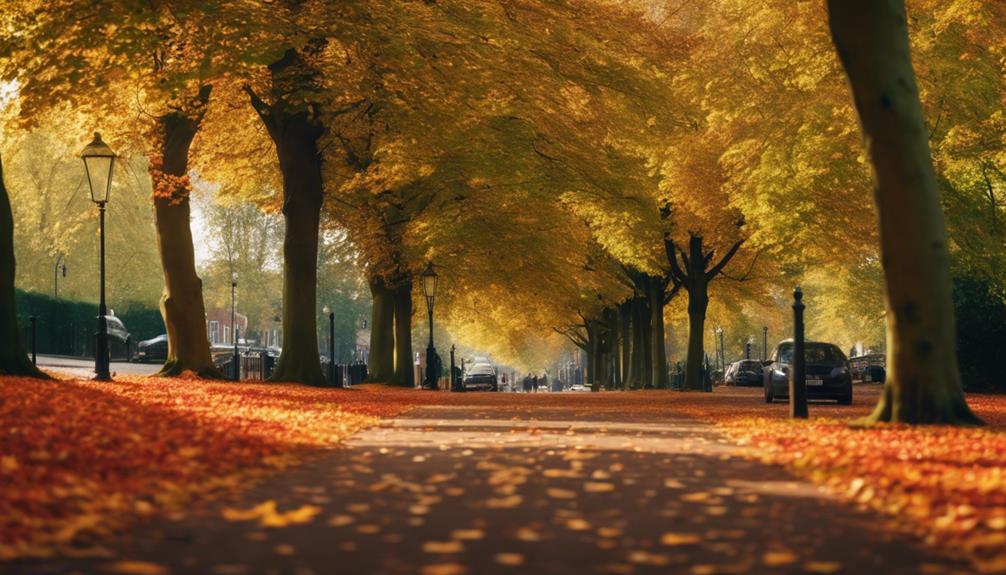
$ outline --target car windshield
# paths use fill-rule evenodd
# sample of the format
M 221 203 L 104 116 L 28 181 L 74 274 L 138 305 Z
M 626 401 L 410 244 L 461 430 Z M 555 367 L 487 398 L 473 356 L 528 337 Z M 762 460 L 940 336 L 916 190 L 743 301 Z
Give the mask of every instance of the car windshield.
M 493 370 L 491 366 L 485 365 L 476 365 L 469 369 L 469 374 L 475 375 L 479 375 L 492 374 Z
M 805 360 L 807 363 L 826 364 L 837 364 L 843 362 L 845 358 L 839 349 L 832 344 L 818 343 L 807 343 L 805 346 Z M 780 345 L 777 355 L 777 361 L 788 364 L 792 363 L 793 351 L 793 344 L 789 343 Z
M 737 368 L 739 372 L 740 371 L 751 372 L 751 371 L 760 372 L 762 368 L 761 362 L 754 360 L 745 360 L 740 362 L 739 363 Z

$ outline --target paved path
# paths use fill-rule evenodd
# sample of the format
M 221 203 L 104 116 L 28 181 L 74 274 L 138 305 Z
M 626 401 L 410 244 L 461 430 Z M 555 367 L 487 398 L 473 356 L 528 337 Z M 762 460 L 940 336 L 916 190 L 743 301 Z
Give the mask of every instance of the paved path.
M 541 408 L 517 412 L 498 407 L 472 408 L 428 407 L 358 435 L 343 449 L 256 487 L 231 506 L 243 510 L 272 499 L 281 511 L 321 508 L 308 523 L 269 528 L 256 521 L 225 520 L 219 506 L 191 513 L 187 518 L 141 527 L 119 546 L 121 560 L 154 562 L 172 573 L 418 574 L 427 575 L 491 574 L 792 573 L 938 573 L 968 570 L 936 556 L 908 537 L 883 530 L 877 518 L 826 497 L 809 484 L 793 480 L 777 468 L 731 455 L 731 446 L 711 427 L 683 417 L 609 413 L 595 415 L 582 410 Z M 110 572 L 158 573 L 148 565 L 77 559 L 15 565 L 14 573 Z
M 41 368 L 57 371 L 78 377 L 89 378 L 94 376 L 94 359 L 76 358 L 61 356 L 37 355 L 37 365 Z M 110 370 L 113 374 L 134 375 L 150 375 L 156 373 L 161 367 L 162 363 L 136 363 L 112 361 L 110 365 Z

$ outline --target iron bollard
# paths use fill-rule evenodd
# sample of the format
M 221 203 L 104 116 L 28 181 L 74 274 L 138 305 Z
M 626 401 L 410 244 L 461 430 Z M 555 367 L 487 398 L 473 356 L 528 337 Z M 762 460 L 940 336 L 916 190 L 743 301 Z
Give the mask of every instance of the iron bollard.
M 455 356 L 455 346 L 453 343 L 450 349 L 450 389 L 453 393 L 459 391 L 458 380 L 457 374 L 455 373 L 456 369 Z
M 34 316 L 30 316 L 31 336 L 32 358 L 32 364 L 37 366 L 37 318 Z
M 806 384 L 804 326 L 803 314 L 805 307 L 802 301 L 803 295 L 801 288 L 797 286 L 794 291 L 794 301 L 793 305 L 794 319 L 794 337 L 792 367 L 789 383 L 790 408 L 791 418 L 799 418 L 804 419 L 808 418 L 808 408 Z

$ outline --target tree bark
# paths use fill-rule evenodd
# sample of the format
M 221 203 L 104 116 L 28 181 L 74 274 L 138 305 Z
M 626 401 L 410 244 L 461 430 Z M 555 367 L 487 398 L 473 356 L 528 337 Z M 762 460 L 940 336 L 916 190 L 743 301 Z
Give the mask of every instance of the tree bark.
M 395 350 L 394 375 L 391 381 L 394 385 L 405 387 L 414 387 L 414 371 L 412 343 L 412 322 L 413 308 L 412 291 L 413 283 L 411 278 L 400 282 L 394 289 L 394 340 Z
M 631 310 L 631 300 L 628 300 L 619 305 L 619 321 L 620 335 L 621 357 L 621 384 L 624 390 L 630 389 L 629 375 L 631 356 L 632 343 L 631 338 L 631 323 L 632 319 Z
M 656 276 L 647 276 L 647 287 L 648 305 L 650 312 L 650 352 L 652 379 L 653 388 L 666 389 L 670 387 L 667 363 L 664 330 L 664 313 L 665 283 L 662 277 Z
M 649 388 L 652 384 L 652 365 L 650 343 L 650 314 L 645 293 L 634 297 L 631 301 L 632 319 L 632 348 L 630 354 L 630 386 L 635 389 Z
M 376 276 L 369 279 L 369 283 L 372 299 L 372 309 L 370 343 L 368 366 L 368 380 L 376 382 L 385 383 L 393 381 L 395 376 L 395 328 L 394 324 L 395 310 L 395 302 L 394 293 L 383 278 Z
M 904 0 L 827 0 L 832 37 L 850 82 L 876 178 L 875 198 L 879 213 L 882 261 L 885 272 L 886 289 L 888 373 L 882 398 L 866 422 L 890 421 L 917 424 L 980 424 L 965 401 L 957 364 L 949 257 L 939 196 L 910 53 Z
M 295 99 L 288 103 L 289 91 L 310 82 L 315 73 L 301 58 L 296 49 L 288 49 L 282 58 L 269 66 L 272 79 L 273 104 L 267 104 L 248 86 L 244 86 L 252 104 L 262 120 L 276 148 L 283 180 L 283 213 L 286 225 L 284 241 L 283 342 L 282 351 L 270 381 L 286 381 L 325 386 L 327 380 L 321 368 L 317 337 L 317 264 L 320 215 L 323 199 L 322 157 L 317 143 L 325 132 L 316 107 Z
M 15 289 L 14 221 L 8 195 L 3 178 L 2 162 L 0 162 L 0 375 L 14 375 L 48 379 L 47 375 L 36 368 L 29 359 L 24 347 L 17 321 Z
M 166 360 L 158 375 L 174 377 L 188 370 L 203 377 L 223 378 L 213 363 L 207 336 L 205 308 L 202 291 L 202 283 L 196 272 L 192 235 L 190 225 L 190 208 L 187 178 L 190 145 L 198 130 L 203 109 L 197 109 L 193 114 L 174 112 L 160 118 L 160 161 L 151 163 L 151 173 L 154 183 L 154 208 L 158 244 L 165 284 L 160 306 L 168 338 L 168 352 Z M 207 86 L 200 91 L 199 104 L 205 107 L 211 88 Z
M 321 206 L 323 201 L 320 157 L 316 145 L 315 128 L 305 119 L 291 118 L 277 147 L 284 181 L 284 200 L 283 213 L 286 223 L 283 250 L 284 255 L 283 320 L 283 346 L 276 368 L 270 380 L 296 382 L 311 385 L 325 385 L 327 380 L 320 366 L 317 333 L 317 257 Z
M 587 336 L 587 346 L 583 348 L 587 356 L 586 364 L 587 368 L 586 380 L 588 385 L 593 389 L 597 375 L 596 363 L 597 351 L 597 336 L 595 328 L 590 324 L 593 323 L 587 320 L 585 329 Z
M 702 238 L 698 236 L 692 236 L 689 243 L 688 276 L 687 288 L 689 300 L 688 308 L 689 320 L 689 339 L 683 390 L 703 390 L 702 370 L 704 363 L 704 324 L 708 303 L 708 279 L 705 271 L 706 259 L 703 253 L 703 245 Z

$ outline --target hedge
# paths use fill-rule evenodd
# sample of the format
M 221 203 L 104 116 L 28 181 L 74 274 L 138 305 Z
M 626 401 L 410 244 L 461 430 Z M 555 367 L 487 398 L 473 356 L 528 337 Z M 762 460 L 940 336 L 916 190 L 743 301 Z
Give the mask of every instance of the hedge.
M 48 295 L 16 290 L 16 301 L 18 313 L 18 322 L 25 335 L 26 347 L 30 353 L 30 316 L 37 317 L 37 335 L 38 353 L 45 354 L 84 356 L 94 356 L 94 336 L 96 329 L 97 305 L 90 302 L 56 299 Z M 159 309 L 140 302 L 129 302 L 122 306 L 110 306 L 129 332 L 134 343 L 166 333 Z

